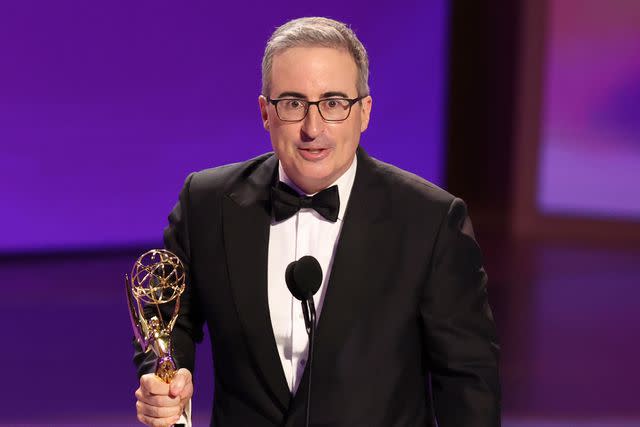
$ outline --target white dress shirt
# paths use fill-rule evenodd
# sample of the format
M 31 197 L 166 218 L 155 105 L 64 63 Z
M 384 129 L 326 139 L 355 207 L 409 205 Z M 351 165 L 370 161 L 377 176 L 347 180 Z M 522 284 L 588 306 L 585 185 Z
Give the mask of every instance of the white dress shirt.
M 344 216 L 356 173 L 357 161 L 355 157 L 348 170 L 333 184 L 338 186 L 340 205 L 337 221 L 334 223 L 324 218 L 314 210 L 308 208 L 302 209 L 293 216 L 280 222 L 271 221 L 268 251 L 268 301 L 272 326 L 284 373 L 291 392 L 295 395 L 306 364 L 308 349 L 308 336 L 306 330 L 300 301 L 294 298 L 288 289 L 285 280 L 285 268 L 293 261 L 310 254 L 319 261 L 323 274 L 323 279 L 320 287 L 314 298 L 317 320 L 320 316 Z M 279 179 L 300 193 L 305 194 L 288 177 L 279 162 Z

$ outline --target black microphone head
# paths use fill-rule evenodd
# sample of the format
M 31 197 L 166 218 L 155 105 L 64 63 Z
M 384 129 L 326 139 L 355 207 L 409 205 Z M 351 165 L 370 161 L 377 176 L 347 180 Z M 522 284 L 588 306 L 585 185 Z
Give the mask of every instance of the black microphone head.
M 290 291 L 296 299 L 303 301 L 312 298 L 319 288 L 322 282 L 323 276 L 321 267 L 317 259 L 312 256 L 305 256 L 296 261 L 290 263 L 287 268 L 285 274 L 285 280 Z

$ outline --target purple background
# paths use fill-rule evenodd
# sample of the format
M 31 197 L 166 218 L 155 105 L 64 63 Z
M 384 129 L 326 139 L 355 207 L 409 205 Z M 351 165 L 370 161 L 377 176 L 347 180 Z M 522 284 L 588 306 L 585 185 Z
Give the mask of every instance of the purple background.
M 545 213 L 626 218 L 640 220 L 640 2 L 632 0 L 613 0 L 608 2 L 576 0 L 556 0 L 549 2 L 549 31 L 547 41 L 548 55 L 547 59 L 543 130 L 541 143 L 538 198 L 540 209 Z
M 257 99 L 260 88 L 260 63 L 266 40 L 274 28 L 292 17 L 322 15 L 349 22 L 369 51 L 371 66 L 370 84 L 374 100 L 371 125 L 361 142 L 371 154 L 437 182 L 442 182 L 446 30 L 446 0 L 419 2 L 404 0 L 394 3 L 393 8 L 362 1 L 324 1 L 314 5 L 290 0 L 276 4 L 198 1 L 180 3 L 151 1 L 32 1 L 4 2 L 0 7 L 0 39 L 3 45 L 0 60 L 0 191 L 2 195 L 0 253 L 48 250 L 159 245 L 162 230 L 186 175 L 191 171 L 243 160 L 271 149 L 268 135 L 261 126 Z

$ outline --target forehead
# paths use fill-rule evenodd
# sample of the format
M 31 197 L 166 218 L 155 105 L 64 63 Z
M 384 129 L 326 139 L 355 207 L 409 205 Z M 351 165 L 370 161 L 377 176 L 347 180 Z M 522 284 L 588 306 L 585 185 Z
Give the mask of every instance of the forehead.
M 343 92 L 351 96 L 357 96 L 357 77 L 358 73 L 356 63 L 347 50 L 325 47 L 293 47 L 274 55 L 272 64 L 271 77 L 272 97 L 284 92 L 298 92 L 306 95 L 311 98 L 318 96 L 323 93 L 336 91 Z

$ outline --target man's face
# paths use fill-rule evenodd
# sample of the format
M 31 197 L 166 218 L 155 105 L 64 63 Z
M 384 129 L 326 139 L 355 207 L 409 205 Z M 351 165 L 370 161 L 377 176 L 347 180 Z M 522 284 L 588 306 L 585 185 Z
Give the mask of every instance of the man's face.
M 320 115 L 316 106 L 310 106 L 308 113 L 304 120 L 297 122 L 286 122 L 279 119 L 275 106 L 267 102 L 264 96 L 260 96 L 259 101 L 264 127 L 269 131 L 273 148 L 279 159 L 285 172 L 294 183 L 307 193 L 314 193 L 330 185 L 346 171 L 351 164 L 360 139 L 360 135 L 368 126 L 372 101 L 370 97 L 364 98 L 361 103 L 355 103 L 348 118 L 340 122 L 326 122 Z M 332 48 L 318 47 L 294 47 L 279 53 L 273 57 L 271 76 L 271 91 L 267 94 L 271 99 L 288 98 L 297 98 L 313 101 L 335 97 L 352 99 L 358 97 L 356 85 L 358 75 L 356 63 L 347 51 Z

